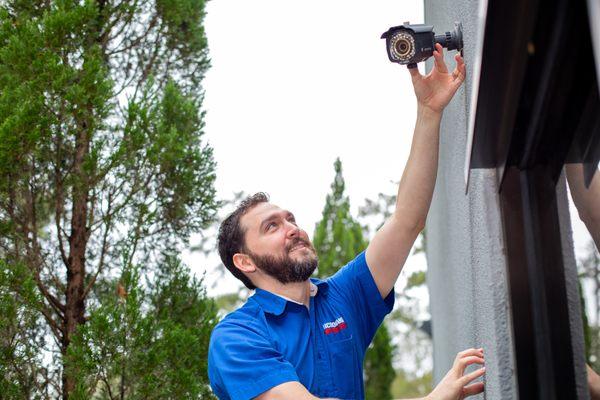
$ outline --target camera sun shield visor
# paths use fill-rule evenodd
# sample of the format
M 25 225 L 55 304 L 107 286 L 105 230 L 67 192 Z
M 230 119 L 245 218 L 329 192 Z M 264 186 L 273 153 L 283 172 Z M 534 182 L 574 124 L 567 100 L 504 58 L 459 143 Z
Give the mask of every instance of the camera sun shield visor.
M 433 55 L 435 47 L 435 43 L 439 43 L 445 48 L 449 50 L 455 50 L 462 51 L 463 46 L 462 35 L 462 27 L 461 23 L 457 22 L 453 31 L 440 35 L 436 35 L 433 31 L 433 26 L 421 24 L 412 24 L 406 23 L 399 26 L 392 27 L 382 34 L 381 38 L 386 39 L 386 46 L 388 57 L 390 61 L 411 67 L 415 67 L 416 63 L 424 61 Z

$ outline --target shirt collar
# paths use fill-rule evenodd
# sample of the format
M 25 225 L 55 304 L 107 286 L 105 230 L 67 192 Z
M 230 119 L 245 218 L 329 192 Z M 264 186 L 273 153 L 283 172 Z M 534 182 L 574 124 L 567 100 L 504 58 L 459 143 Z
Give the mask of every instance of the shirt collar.
M 264 311 L 277 316 L 281 315 L 285 309 L 287 303 L 290 302 L 297 304 L 304 305 L 295 301 L 273 293 L 259 288 L 256 288 L 255 294 L 251 297 L 256 300 Z M 315 278 L 310 278 L 311 288 L 311 297 L 315 296 L 319 293 L 326 293 L 329 284 L 326 281 Z

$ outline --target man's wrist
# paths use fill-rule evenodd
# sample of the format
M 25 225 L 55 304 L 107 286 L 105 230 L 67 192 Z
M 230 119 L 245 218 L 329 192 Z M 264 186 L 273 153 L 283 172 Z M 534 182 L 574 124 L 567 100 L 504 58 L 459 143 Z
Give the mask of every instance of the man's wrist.
M 420 103 L 417 103 L 417 120 L 421 119 L 434 120 L 441 119 L 443 112 L 443 110 L 435 110 L 431 108 Z

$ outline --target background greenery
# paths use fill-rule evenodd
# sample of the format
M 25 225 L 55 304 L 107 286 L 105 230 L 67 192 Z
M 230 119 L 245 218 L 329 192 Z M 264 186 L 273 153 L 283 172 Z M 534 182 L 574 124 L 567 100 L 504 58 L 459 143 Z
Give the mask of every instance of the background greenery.
M 11 0 L 0 3 L 0 313 L 0 375 L 3 398 L 112 398 L 195 398 L 208 396 L 205 359 L 208 334 L 216 322 L 216 306 L 206 297 L 201 280 L 194 280 L 176 257 L 189 235 L 210 225 L 219 206 L 214 193 L 215 167 L 211 148 L 203 143 L 202 80 L 209 64 L 203 25 L 204 1 L 192 0 L 118 1 L 31 1 Z

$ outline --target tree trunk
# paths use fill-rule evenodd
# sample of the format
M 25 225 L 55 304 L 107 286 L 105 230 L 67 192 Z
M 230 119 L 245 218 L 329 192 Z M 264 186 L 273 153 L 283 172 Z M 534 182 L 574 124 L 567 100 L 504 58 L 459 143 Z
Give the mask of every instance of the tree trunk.
M 73 189 L 73 205 L 71 225 L 71 233 L 69 237 L 70 248 L 67 269 L 67 281 L 65 297 L 66 301 L 65 317 L 63 327 L 62 351 L 63 359 L 63 400 L 68 400 L 69 396 L 73 391 L 76 383 L 74 378 L 67 368 L 68 361 L 66 355 L 72 338 L 78 326 L 85 322 L 84 286 L 85 282 L 85 254 L 89 234 L 87 225 L 88 209 L 88 179 L 83 168 L 83 164 L 89 150 L 89 142 L 85 127 L 79 133 L 76 142 L 76 153 L 73 168 L 77 181 Z

